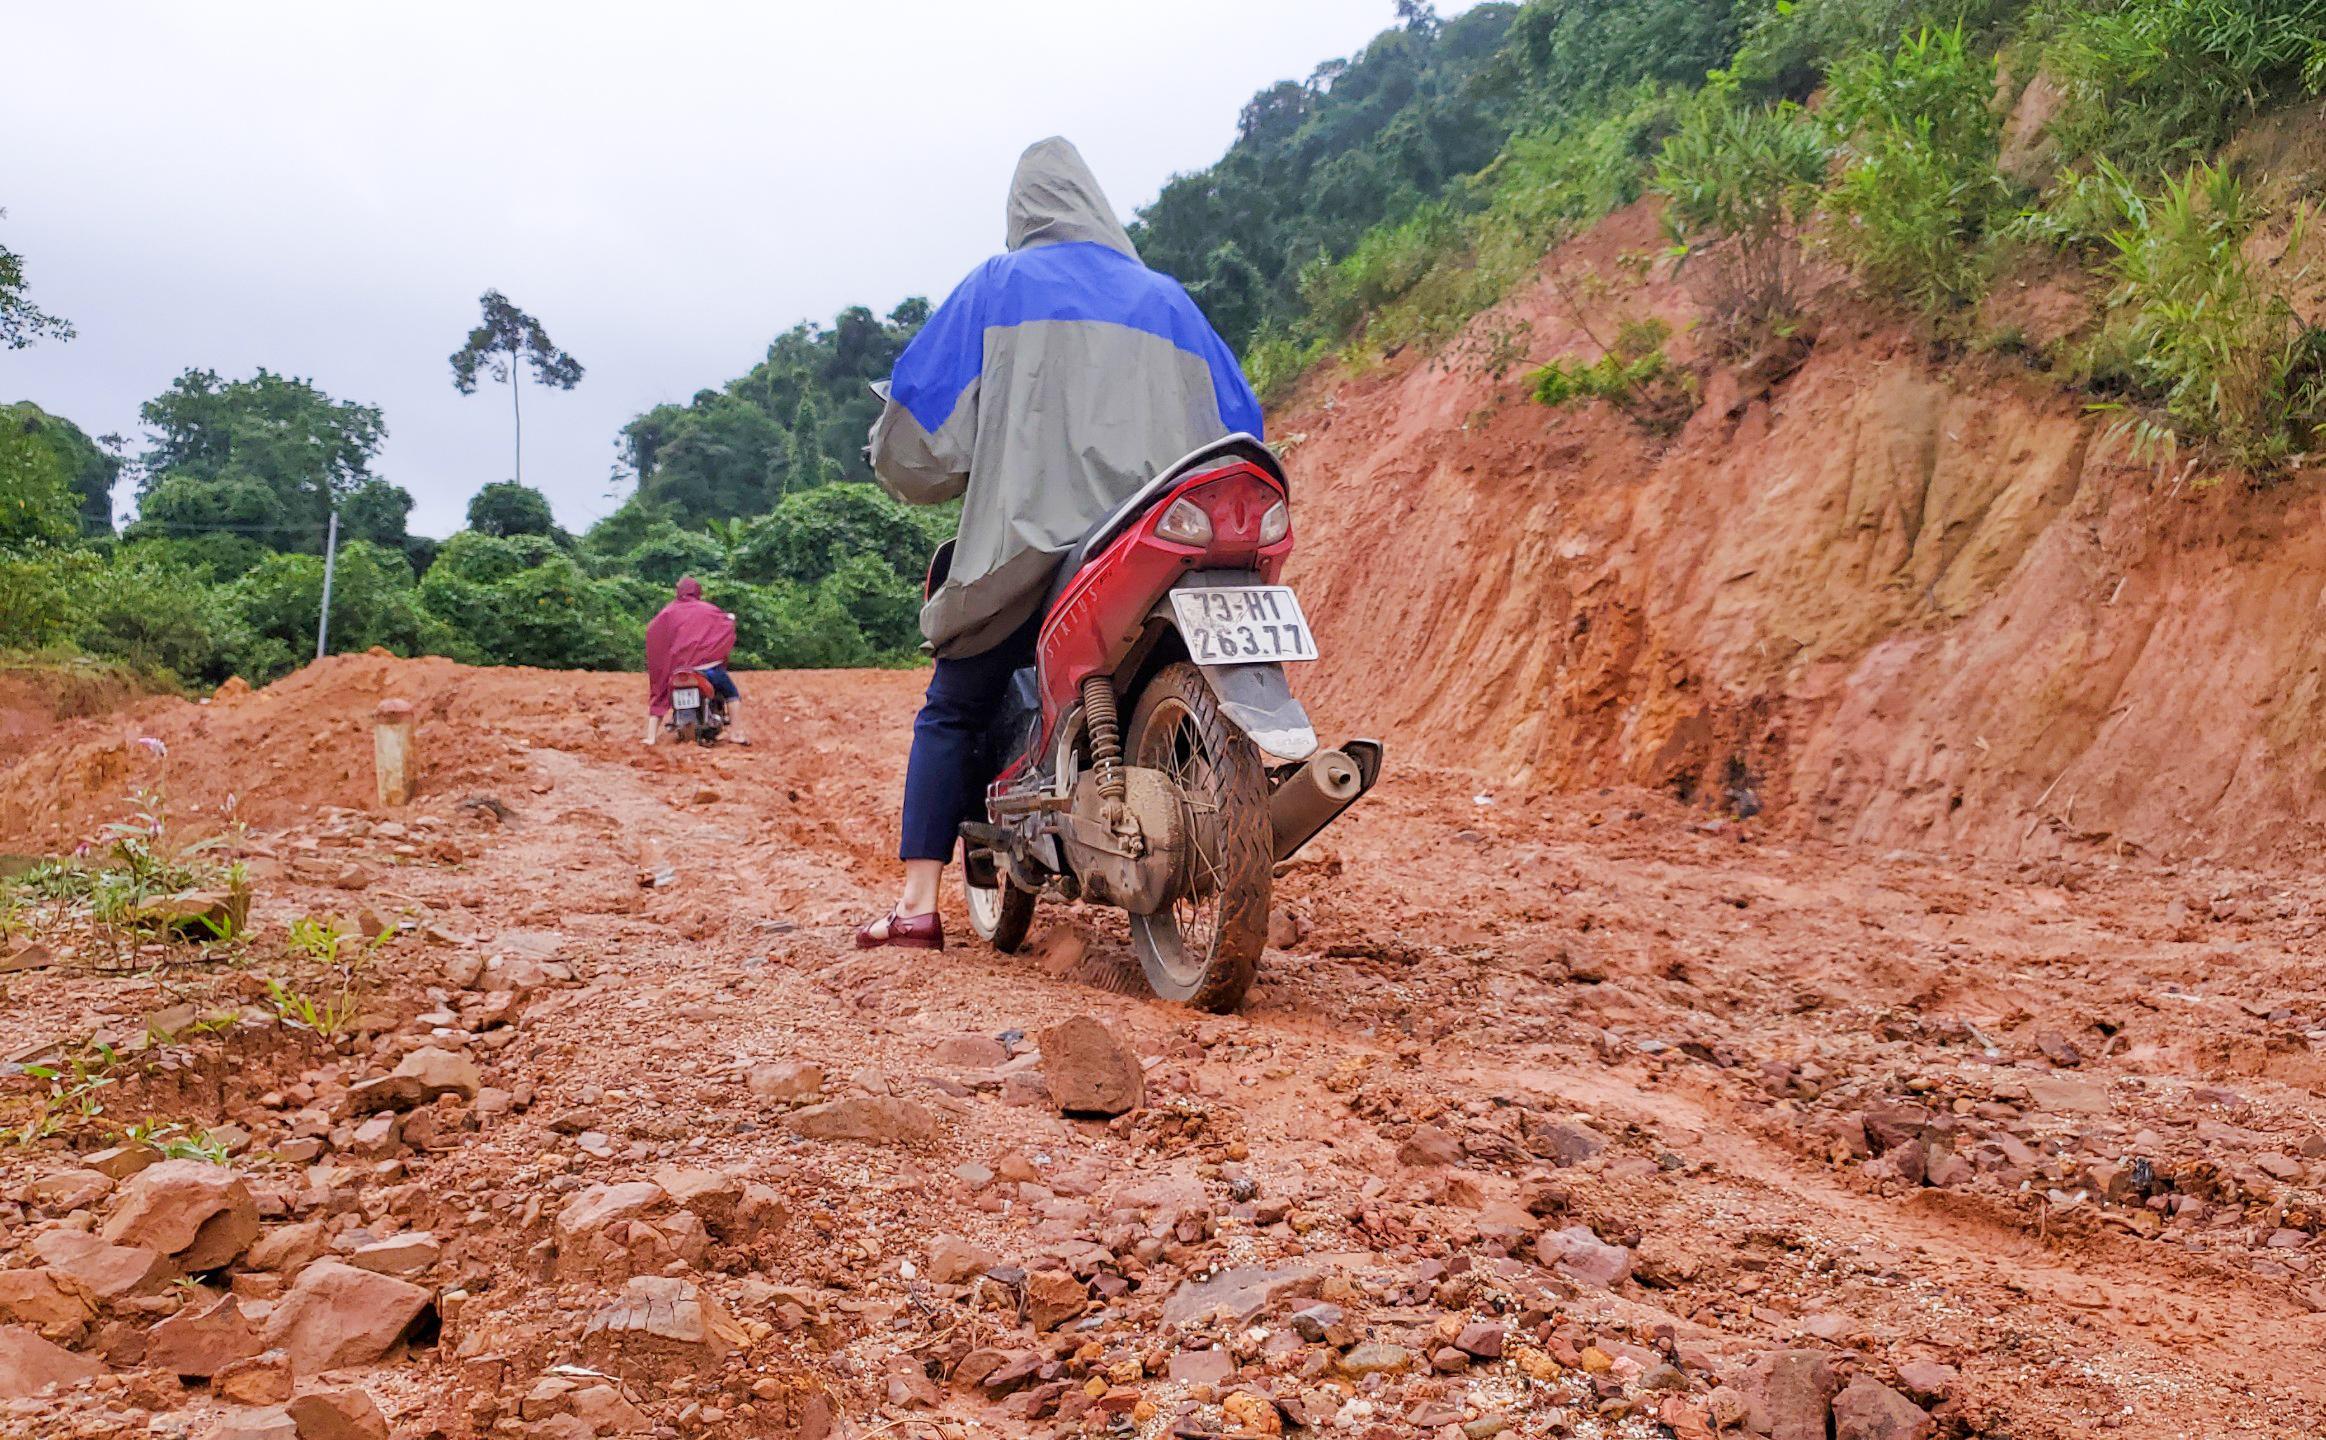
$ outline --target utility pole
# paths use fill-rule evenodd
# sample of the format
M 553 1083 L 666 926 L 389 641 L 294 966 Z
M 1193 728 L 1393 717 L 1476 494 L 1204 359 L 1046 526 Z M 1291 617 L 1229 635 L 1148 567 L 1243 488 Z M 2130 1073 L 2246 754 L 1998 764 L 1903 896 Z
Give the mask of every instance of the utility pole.
M 339 518 L 335 506 L 330 513 L 326 549 L 326 561 L 323 581 L 316 654 L 319 661 L 327 655 L 329 615 L 333 586 Z

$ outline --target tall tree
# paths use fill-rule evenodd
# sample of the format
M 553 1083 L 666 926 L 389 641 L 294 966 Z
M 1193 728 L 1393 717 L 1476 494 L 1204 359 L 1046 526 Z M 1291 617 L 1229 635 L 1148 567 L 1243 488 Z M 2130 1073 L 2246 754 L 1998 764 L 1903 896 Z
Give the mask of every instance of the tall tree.
M 583 378 L 584 368 L 571 354 L 555 347 L 540 322 L 508 301 L 497 289 L 488 289 L 480 298 L 482 317 L 479 325 L 472 329 L 463 346 L 450 357 L 456 387 L 463 395 L 474 393 L 480 368 L 497 382 L 507 383 L 511 389 L 515 440 L 513 479 L 521 484 L 521 393 L 520 365 L 529 366 L 537 382 L 549 387 L 571 391 Z
M 378 408 L 334 399 L 307 380 L 260 370 L 251 379 L 228 381 L 209 370 L 190 370 L 140 410 L 152 442 L 140 461 L 140 513 L 151 529 L 167 531 L 231 527 L 277 549 L 320 551 L 330 511 L 374 481 L 370 465 L 386 433 Z
M 864 306 L 841 310 L 830 326 L 802 323 L 776 336 L 759 365 L 721 388 L 700 390 L 687 405 L 662 404 L 630 421 L 617 440 L 618 451 L 638 478 L 638 496 L 683 524 L 762 514 L 778 496 L 836 479 L 870 480 L 859 454 L 863 437 L 881 408 L 868 383 L 887 376 L 901 351 L 928 318 L 930 304 L 918 296 L 901 302 L 883 319 Z
M 0 344 L 10 349 L 22 349 L 43 338 L 65 341 L 74 338 L 75 330 L 68 321 L 40 310 L 27 299 L 21 257 L 0 245 Z M 0 218 L 5 218 L 5 211 L 0 209 Z
M 467 511 L 468 527 L 477 532 L 497 537 L 525 535 L 553 536 L 557 529 L 549 502 L 539 490 L 513 482 L 494 482 L 483 486 L 470 502 Z
M 28 400 L 11 405 L 0 405 L 0 426 L 14 425 L 49 448 L 60 460 L 76 494 L 80 513 L 79 529 L 88 534 L 106 534 L 112 531 L 112 493 L 123 463 L 116 452 L 121 444 L 120 436 L 91 437 L 66 418 L 50 414 Z

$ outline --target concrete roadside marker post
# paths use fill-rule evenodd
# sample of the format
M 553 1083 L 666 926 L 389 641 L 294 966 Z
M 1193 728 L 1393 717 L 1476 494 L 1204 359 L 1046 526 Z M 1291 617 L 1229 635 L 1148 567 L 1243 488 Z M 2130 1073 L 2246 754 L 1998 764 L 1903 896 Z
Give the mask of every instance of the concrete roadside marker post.
M 374 731 L 377 796 L 380 805 L 391 807 L 407 804 L 412 796 L 414 715 L 411 701 L 390 697 L 376 706 Z

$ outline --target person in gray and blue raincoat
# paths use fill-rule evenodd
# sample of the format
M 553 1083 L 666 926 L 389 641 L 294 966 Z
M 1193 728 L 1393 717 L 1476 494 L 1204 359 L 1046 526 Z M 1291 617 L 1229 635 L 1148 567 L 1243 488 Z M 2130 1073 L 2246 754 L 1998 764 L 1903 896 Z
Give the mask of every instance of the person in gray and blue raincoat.
M 1261 410 L 1231 351 L 1178 282 L 1145 266 L 1085 162 L 1070 143 L 1054 136 L 1029 147 L 1018 163 L 1006 207 L 1007 251 L 983 263 L 953 291 L 897 360 L 870 440 L 872 467 L 885 490 L 908 504 L 965 501 L 950 571 L 922 608 L 920 629 L 937 657 L 909 754 L 902 818 L 903 887 L 893 911 L 859 931 L 858 945 L 942 949 L 937 897 L 943 867 L 955 852 L 959 825 L 980 810 L 985 785 L 979 742 L 1015 671 L 1032 663 L 1042 606 L 1062 554 L 1161 470 L 1194 449 L 1234 432 L 1262 434 Z

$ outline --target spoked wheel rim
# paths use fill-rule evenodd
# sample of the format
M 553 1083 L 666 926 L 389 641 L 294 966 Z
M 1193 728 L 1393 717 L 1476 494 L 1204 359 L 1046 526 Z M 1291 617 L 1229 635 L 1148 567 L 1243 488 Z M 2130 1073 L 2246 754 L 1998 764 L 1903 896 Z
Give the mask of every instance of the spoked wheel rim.
M 972 884 L 964 884 L 965 903 L 973 929 L 982 939 L 991 940 L 1000 923 L 1004 899 L 999 887 L 983 887 Z
M 1175 993 L 1169 998 L 1184 998 L 1202 984 L 1220 939 L 1223 899 L 1219 864 L 1220 766 L 1206 746 L 1198 719 L 1185 703 L 1174 697 L 1161 701 L 1141 736 L 1136 762 L 1163 771 L 1181 793 L 1187 814 L 1187 844 L 1182 880 L 1170 905 L 1153 915 L 1134 919 L 1147 941 L 1142 958 L 1149 959 L 1151 970 L 1160 970 Z
M 1131 763 L 1163 772 L 1178 787 L 1185 809 L 1185 851 L 1172 903 L 1150 916 L 1131 916 L 1132 937 L 1150 986 L 1160 997 L 1226 1011 L 1240 1004 L 1265 943 L 1272 859 L 1268 852 L 1265 775 L 1256 749 L 1220 714 L 1208 683 L 1192 665 L 1176 664 L 1158 673 L 1139 702 L 1128 739 Z
M 1024 942 L 1033 919 L 1038 896 L 1015 885 L 1004 875 L 997 875 L 998 884 L 989 887 L 968 883 L 965 866 L 963 891 L 966 910 L 973 932 L 982 940 L 1003 953 L 1015 952 Z

